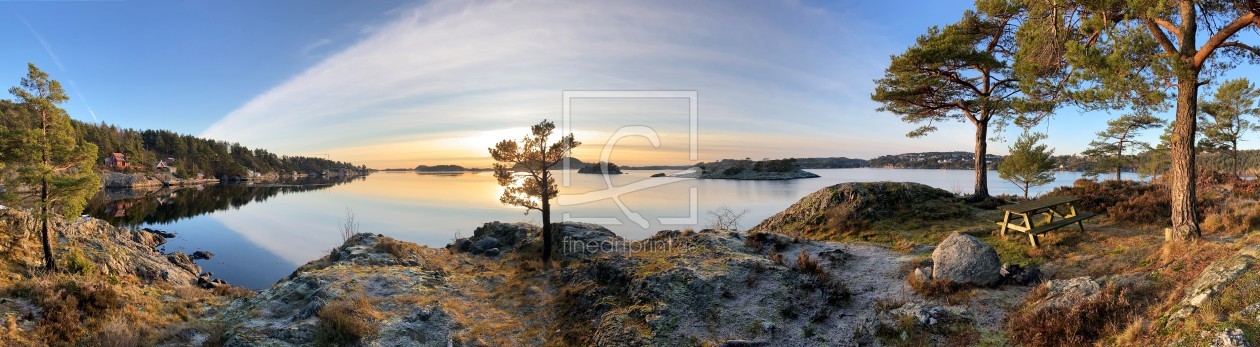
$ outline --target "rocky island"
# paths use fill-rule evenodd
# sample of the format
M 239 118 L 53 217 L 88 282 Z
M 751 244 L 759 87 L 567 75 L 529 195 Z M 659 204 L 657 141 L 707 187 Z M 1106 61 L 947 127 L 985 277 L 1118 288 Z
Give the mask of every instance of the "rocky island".
M 613 163 L 601 161 L 597 163 L 587 164 L 585 166 L 578 170 L 578 173 L 587 174 L 622 174 L 620 167 Z
M 733 158 L 714 162 L 697 164 L 701 171 L 697 178 L 706 179 L 762 180 L 782 180 L 820 177 L 816 174 L 802 170 L 800 166 L 795 159 L 784 159 L 753 161 L 749 159 L 739 160 Z

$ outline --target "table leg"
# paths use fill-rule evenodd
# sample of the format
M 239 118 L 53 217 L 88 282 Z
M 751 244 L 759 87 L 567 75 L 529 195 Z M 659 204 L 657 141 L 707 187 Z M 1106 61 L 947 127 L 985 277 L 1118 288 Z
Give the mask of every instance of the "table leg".
M 1005 233 L 1008 227 L 1008 225 L 1010 221 L 1011 213 L 1010 211 L 1006 211 L 1004 215 L 1004 217 L 1002 225 L 1000 229 L 1000 233 L 999 235 L 1003 238 L 1005 238 Z
M 1037 235 L 1032 233 L 1028 233 L 1033 248 L 1035 248 L 1039 247 L 1039 241 Z

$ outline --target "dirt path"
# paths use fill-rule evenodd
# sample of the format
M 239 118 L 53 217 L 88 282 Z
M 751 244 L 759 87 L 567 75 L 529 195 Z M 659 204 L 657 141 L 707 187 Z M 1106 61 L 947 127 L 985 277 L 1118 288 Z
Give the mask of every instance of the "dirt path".
M 907 264 L 915 260 L 917 256 L 897 253 L 881 246 L 858 243 L 817 242 L 800 246 L 813 255 L 839 250 L 848 256 L 833 261 L 825 257 L 818 257 L 827 263 L 832 276 L 846 285 L 852 295 L 850 302 L 832 324 L 838 336 L 848 337 L 850 343 L 841 345 L 867 345 L 871 342 L 860 340 L 870 337 L 878 323 L 877 303 L 881 301 L 894 302 L 921 302 L 926 300 L 917 294 L 908 286 L 904 274 L 900 273 Z M 794 263 L 799 256 L 799 248 L 785 253 L 785 260 Z
M 818 256 L 831 270 L 831 275 L 845 284 L 852 294 L 851 301 L 840 316 L 836 317 L 831 330 L 835 336 L 848 341 L 838 344 L 842 346 L 855 346 L 880 345 L 873 338 L 875 330 L 879 326 L 880 304 L 888 305 L 884 309 L 895 308 L 905 303 L 915 303 L 925 306 L 941 307 L 972 319 L 978 329 L 999 330 L 1008 309 L 1022 301 L 1030 287 L 1004 286 L 988 289 L 975 289 L 973 297 L 955 305 L 950 305 L 942 299 L 925 298 L 910 288 L 906 280 L 909 264 L 929 254 L 903 254 L 878 245 L 857 243 L 815 242 L 803 245 L 784 253 L 786 260 L 793 264 L 799 256 L 801 247 L 813 256 L 839 250 L 848 256 L 834 261 L 825 256 Z

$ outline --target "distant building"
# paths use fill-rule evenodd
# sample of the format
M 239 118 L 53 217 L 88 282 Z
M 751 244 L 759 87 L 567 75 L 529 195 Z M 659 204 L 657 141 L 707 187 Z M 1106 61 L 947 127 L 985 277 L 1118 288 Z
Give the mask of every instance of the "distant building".
M 167 158 L 159 161 L 156 166 L 157 171 L 160 172 L 172 174 L 172 175 L 176 173 L 177 169 L 174 165 L 175 163 L 175 158 Z
M 127 158 L 125 154 L 121 153 L 112 153 L 112 155 L 104 160 L 104 164 L 109 168 L 116 171 L 123 171 L 128 167 L 129 163 Z

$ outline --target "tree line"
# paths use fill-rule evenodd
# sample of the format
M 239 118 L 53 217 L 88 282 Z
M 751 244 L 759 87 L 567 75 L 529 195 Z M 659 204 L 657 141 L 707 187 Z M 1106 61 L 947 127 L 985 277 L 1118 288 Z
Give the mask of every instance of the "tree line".
M 293 172 L 304 173 L 319 173 L 326 170 L 366 170 L 366 167 L 356 166 L 351 163 L 311 157 L 278 155 L 263 149 L 251 149 L 238 143 L 202 138 L 166 130 L 141 130 L 121 128 L 104 123 L 94 124 L 72 121 L 75 131 L 85 140 L 97 146 L 96 156 L 98 164 L 115 153 L 124 153 L 130 163 L 128 171 L 139 172 L 149 172 L 160 161 L 169 158 L 175 159 L 172 165 L 177 168 L 176 177 L 191 178 L 200 173 L 208 177 L 226 178 L 247 176 L 248 172 L 289 174 Z

